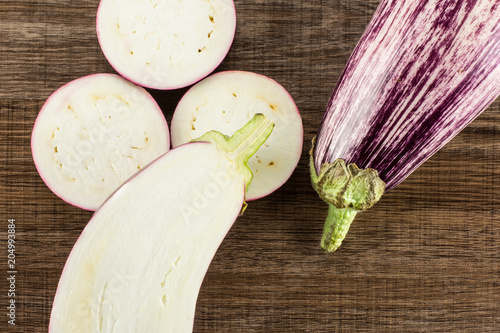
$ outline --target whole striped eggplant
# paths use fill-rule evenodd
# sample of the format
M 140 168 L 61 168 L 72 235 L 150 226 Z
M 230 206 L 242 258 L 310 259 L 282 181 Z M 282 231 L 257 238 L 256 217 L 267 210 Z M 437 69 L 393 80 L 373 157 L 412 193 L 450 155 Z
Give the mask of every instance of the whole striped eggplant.
M 380 199 L 383 193 L 399 184 L 420 165 L 450 140 L 493 102 L 500 93 L 500 0 L 382 0 L 368 26 L 354 50 L 332 94 L 311 151 L 311 176 L 313 187 L 330 206 L 321 244 L 324 251 L 333 252 L 340 246 L 356 213 L 369 208 Z

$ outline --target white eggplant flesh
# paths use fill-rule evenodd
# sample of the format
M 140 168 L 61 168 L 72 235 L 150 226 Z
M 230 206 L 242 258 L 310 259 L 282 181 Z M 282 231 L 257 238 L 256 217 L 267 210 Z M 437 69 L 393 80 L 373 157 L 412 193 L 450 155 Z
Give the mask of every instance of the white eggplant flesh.
M 113 194 L 95 214 L 82 233 L 69 256 L 60 279 L 53 305 L 49 329 L 51 333 L 92 332 L 146 333 L 159 332 L 183 333 L 192 331 L 197 296 L 205 274 L 218 247 L 244 206 L 245 188 L 252 175 L 247 173 L 246 160 L 267 137 L 272 132 L 272 123 L 265 118 L 250 136 L 236 142 L 229 151 L 221 150 L 219 144 L 204 142 L 190 143 L 171 150 L 128 181 Z M 249 143 L 250 149 L 239 149 Z M 226 142 L 227 137 L 219 136 Z
M 214 130 L 224 133 L 232 133 L 246 123 L 257 113 L 265 114 L 275 125 L 275 129 L 268 139 L 250 159 L 248 164 L 253 173 L 253 180 L 246 193 L 246 200 L 251 201 L 270 194 L 282 186 L 290 178 L 298 163 L 302 152 L 303 138 L 303 128 L 300 113 L 293 99 L 283 86 L 271 78 L 255 73 L 243 71 L 226 71 L 212 75 L 194 85 L 183 97 L 176 108 L 171 123 L 171 139 L 173 147 L 186 143 L 210 130 Z
M 131 176 L 152 161 L 169 150 L 170 144 L 168 125 L 159 106 L 146 90 L 129 82 L 118 75 L 108 74 L 94 74 L 71 81 L 54 92 L 42 107 L 34 125 L 31 141 L 33 159 L 40 176 L 48 187 L 58 196 L 70 204 L 89 210 L 96 210 L 112 192 Z
M 158 89 L 174 89 L 189 85 L 205 77 L 217 67 L 225 57 L 233 42 L 236 26 L 236 14 L 233 0 L 138 0 L 101 0 L 98 10 L 96 24 L 98 40 L 105 56 L 116 71 L 133 82 L 146 87 Z

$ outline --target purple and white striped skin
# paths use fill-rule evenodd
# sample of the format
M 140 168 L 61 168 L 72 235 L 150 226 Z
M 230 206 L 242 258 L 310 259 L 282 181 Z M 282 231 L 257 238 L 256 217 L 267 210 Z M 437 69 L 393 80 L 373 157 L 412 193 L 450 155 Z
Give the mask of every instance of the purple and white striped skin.
M 354 163 L 361 168 L 372 168 L 378 171 L 380 177 L 386 184 L 386 191 L 392 189 L 412 173 L 415 169 L 449 141 L 491 104 L 500 93 L 500 0 L 458 0 L 432 1 L 418 0 L 408 1 L 382 0 L 370 23 L 353 52 L 332 94 L 318 132 L 313 155 L 315 168 L 318 173 L 322 164 L 341 158 L 347 163 Z

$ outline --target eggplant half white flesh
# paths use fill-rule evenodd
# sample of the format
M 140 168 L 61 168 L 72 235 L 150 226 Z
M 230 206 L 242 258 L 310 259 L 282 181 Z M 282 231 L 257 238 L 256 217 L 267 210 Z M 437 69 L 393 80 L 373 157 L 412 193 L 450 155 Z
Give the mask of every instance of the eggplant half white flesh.
M 136 333 L 165 332 L 179 333 L 192 331 L 197 295 L 207 269 L 219 245 L 244 206 L 245 189 L 252 179 L 252 173 L 246 164 L 249 158 L 265 141 L 273 129 L 273 123 L 263 115 L 258 114 L 230 138 L 217 132 L 210 132 L 200 138 L 200 142 L 188 143 L 168 152 L 133 177 L 111 196 L 95 214 L 82 233 L 71 252 L 61 276 L 53 305 L 49 330 L 54 333 L 87 332 L 132 332 Z

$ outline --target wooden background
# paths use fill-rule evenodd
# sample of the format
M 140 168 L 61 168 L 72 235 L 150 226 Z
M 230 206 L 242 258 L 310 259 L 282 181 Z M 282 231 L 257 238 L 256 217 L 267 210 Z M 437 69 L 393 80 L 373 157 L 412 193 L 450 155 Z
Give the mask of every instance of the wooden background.
M 310 188 L 307 165 L 307 149 L 320 121 L 329 96 L 351 52 L 378 4 L 378 0 L 273 0 L 236 0 L 237 30 L 233 46 L 218 70 L 244 70 L 258 72 L 277 80 L 291 93 L 301 111 L 305 131 L 303 156 L 292 178 L 275 193 L 250 205 L 244 216 L 238 219 L 219 249 L 208 271 L 199 294 L 194 332 L 500 332 L 500 104 L 498 100 L 474 122 L 398 187 L 387 193 L 375 207 L 357 217 L 343 246 L 336 253 L 328 255 L 321 252 L 318 244 L 327 208 Z M 99 0 L 0 0 L 0 148 L 0 229 L 1 233 L 0 254 L 0 332 L 46 332 L 53 298 L 63 265 L 77 237 L 91 216 L 90 212 L 70 206 L 52 194 L 37 174 L 31 158 L 30 133 L 37 114 L 48 95 L 66 82 L 88 74 L 113 71 L 101 52 L 96 37 L 94 20 Z M 16 327 L 7 325 L 7 219 L 16 219 L 17 248 Z M 176 104 L 186 89 L 172 91 L 152 91 L 169 122 Z

